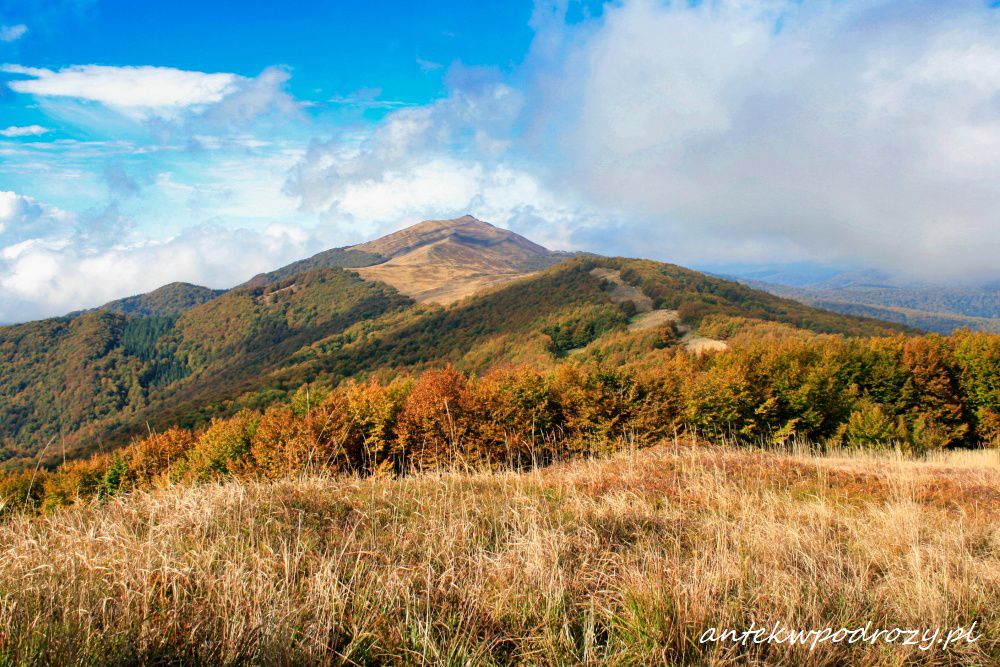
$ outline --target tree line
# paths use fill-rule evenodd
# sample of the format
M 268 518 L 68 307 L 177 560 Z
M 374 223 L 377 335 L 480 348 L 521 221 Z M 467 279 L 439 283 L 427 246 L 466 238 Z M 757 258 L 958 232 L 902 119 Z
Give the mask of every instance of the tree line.
M 116 451 L 68 462 L 52 470 L 30 469 L 9 474 L 0 481 L 0 509 L 50 509 L 83 500 L 171 483 L 209 481 L 225 477 L 278 478 L 310 470 L 397 475 L 411 471 L 460 464 L 523 468 L 565 458 L 593 456 L 636 444 L 653 444 L 681 433 L 753 443 L 809 442 L 816 446 L 899 447 L 917 454 L 936 448 L 1000 445 L 1000 336 L 983 333 L 868 338 L 760 333 L 738 335 L 742 321 L 719 319 L 714 325 L 716 335 L 732 335 L 730 351 L 696 355 L 679 346 L 666 347 L 632 365 L 586 358 L 561 360 L 546 367 L 504 366 L 480 374 L 464 373 L 450 366 L 384 379 L 348 380 L 332 388 L 304 385 L 288 400 L 261 410 L 247 409 L 195 429 L 171 428 L 149 434 Z

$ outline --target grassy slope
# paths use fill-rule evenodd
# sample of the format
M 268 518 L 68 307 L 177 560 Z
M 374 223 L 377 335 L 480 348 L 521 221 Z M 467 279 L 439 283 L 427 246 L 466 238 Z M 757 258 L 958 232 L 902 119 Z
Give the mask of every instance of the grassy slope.
M 397 663 L 416 664 L 666 664 L 899 665 L 982 665 L 1000 662 L 1000 550 L 996 525 L 1000 515 L 1000 466 L 995 453 L 966 453 L 933 463 L 886 459 L 815 458 L 722 448 L 667 445 L 603 460 L 565 464 L 530 473 L 450 473 L 400 479 L 310 478 L 284 482 L 173 487 L 58 512 L 41 518 L 11 517 L 0 527 L 0 664 L 130 664 L 173 660 L 193 664 Z M 803 628 L 875 626 L 918 628 L 978 624 L 979 642 L 925 653 L 897 646 L 821 645 L 816 651 L 779 645 L 743 652 L 697 642 L 706 627 L 747 627 L 751 620 Z

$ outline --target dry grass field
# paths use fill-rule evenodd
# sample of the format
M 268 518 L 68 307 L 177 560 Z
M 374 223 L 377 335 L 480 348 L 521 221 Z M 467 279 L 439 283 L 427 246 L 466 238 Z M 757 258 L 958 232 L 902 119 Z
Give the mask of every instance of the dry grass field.
M 384 282 L 421 303 L 450 304 L 488 288 L 495 287 L 530 274 L 542 267 L 536 261 L 550 254 L 546 249 L 526 239 L 468 216 L 455 220 L 438 220 L 426 221 L 376 240 L 358 245 L 356 249 L 390 258 L 387 262 L 353 270 L 365 280 Z M 526 263 L 535 267 L 526 269 Z
M 0 664 L 417 664 L 994 665 L 1000 663 L 1000 465 L 996 451 L 946 455 L 920 462 L 892 456 L 824 456 L 668 444 L 597 460 L 566 463 L 527 473 L 458 471 L 398 479 L 307 477 L 283 482 L 177 486 L 65 509 L 40 517 L 10 516 L 0 526 Z M 948 628 L 976 623 L 977 640 L 925 651 L 896 644 L 749 645 L 698 643 L 706 629 L 780 623 L 796 628 L 855 627 Z

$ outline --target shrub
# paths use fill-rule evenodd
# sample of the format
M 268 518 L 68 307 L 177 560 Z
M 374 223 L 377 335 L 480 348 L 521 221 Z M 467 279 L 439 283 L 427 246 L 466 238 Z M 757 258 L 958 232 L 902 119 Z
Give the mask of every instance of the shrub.
M 898 443 L 906 438 L 906 431 L 905 427 L 886 413 L 881 405 L 876 404 L 868 400 L 860 401 L 858 406 L 850 415 L 843 429 L 843 439 L 848 445 L 875 448 L 884 447 L 894 442 Z
M 301 416 L 289 407 L 278 406 L 268 409 L 261 419 L 253 436 L 250 451 L 253 470 L 271 479 L 291 475 L 310 468 L 324 467 L 342 470 L 354 467 L 358 460 L 358 452 L 349 455 L 347 444 L 350 438 L 351 425 L 346 402 L 341 392 L 334 392 L 318 407 Z
M 708 435 L 753 437 L 756 433 L 756 424 L 752 417 L 756 407 L 752 394 L 750 383 L 743 368 L 734 363 L 716 363 L 705 371 L 691 377 L 683 387 L 685 407 L 684 419 L 687 424 Z
M 313 384 L 300 387 L 292 396 L 289 402 L 289 407 L 297 416 L 302 417 L 309 413 L 326 399 L 330 392 L 324 388 Z
M 109 456 L 100 455 L 87 459 L 70 461 L 45 477 L 43 508 L 49 510 L 82 501 L 97 496 L 103 487 L 103 483 L 110 463 Z
M 125 460 L 120 454 L 116 454 L 111 460 L 110 464 L 105 471 L 98 490 L 99 497 L 105 497 L 116 494 L 122 490 L 128 473 L 128 467 Z
M 982 407 L 977 410 L 975 414 L 977 425 L 976 431 L 981 443 L 987 446 L 1000 447 L 1000 413 L 988 408 Z
M 542 332 L 550 338 L 549 349 L 553 354 L 562 355 L 573 349 L 582 348 L 603 334 L 627 323 L 627 317 L 621 308 L 605 304 L 574 308 L 558 320 L 542 328 Z M 632 306 L 634 312 L 635 306 L 628 301 Z
M 373 379 L 362 383 L 350 382 L 338 390 L 345 402 L 350 425 L 348 437 L 345 443 L 346 454 L 353 467 L 372 470 L 393 467 L 393 453 L 397 437 L 397 421 L 413 385 L 410 379 L 397 378 L 385 386 Z
M 953 355 L 944 338 L 938 334 L 905 339 L 902 349 L 902 363 L 909 372 L 909 378 L 903 389 L 901 400 L 906 406 L 913 425 L 912 432 L 916 443 L 927 448 L 942 448 L 966 442 L 969 431 L 969 417 L 963 404 L 958 378 L 959 372 Z
M 11 512 L 36 509 L 41 506 L 44 495 L 44 485 L 48 474 L 45 470 L 23 470 L 0 477 L 0 516 Z
M 563 449 L 569 454 L 586 455 L 613 450 L 624 440 L 640 437 L 654 439 L 666 434 L 669 420 L 662 419 L 661 410 L 649 386 L 640 381 L 639 377 L 622 369 L 600 366 L 578 367 L 566 365 L 557 368 L 554 379 L 554 388 L 562 413 L 564 433 Z
M 122 488 L 147 488 L 161 483 L 169 478 L 169 472 L 172 466 L 184 461 L 189 451 L 196 442 L 195 436 L 190 430 L 174 427 L 160 433 L 154 433 L 143 439 L 134 442 L 123 450 L 122 455 L 127 465 L 127 471 L 122 484 Z
M 552 452 L 545 449 L 561 420 L 561 413 L 553 392 L 551 375 L 522 367 L 514 369 L 497 369 L 480 378 L 470 380 L 463 401 L 465 449 L 479 460 L 507 463 L 522 466 L 551 458 Z
M 463 422 L 463 395 L 466 385 L 466 380 L 463 374 L 449 366 L 445 369 L 427 371 L 416 381 L 405 401 L 397 422 L 397 446 L 393 454 L 396 470 L 440 466 L 455 461 L 464 435 L 461 429 Z
M 194 445 L 188 452 L 185 462 L 178 469 L 181 475 L 198 480 L 206 480 L 229 474 L 241 470 L 240 460 L 249 453 L 252 439 L 260 419 L 260 414 L 249 410 L 244 410 L 229 418 L 225 419 L 214 419 L 206 430 L 199 435 Z
M 1000 443 L 1000 336 L 996 335 L 963 331 L 953 335 L 954 351 L 961 393 L 973 417 L 974 435 L 978 441 L 996 446 Z

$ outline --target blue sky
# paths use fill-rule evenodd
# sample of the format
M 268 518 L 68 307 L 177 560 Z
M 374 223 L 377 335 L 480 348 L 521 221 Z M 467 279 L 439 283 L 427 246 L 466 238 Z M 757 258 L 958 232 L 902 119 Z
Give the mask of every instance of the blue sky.
M 381 119 L 394 109 L 427 104 L 445 94 L 445 79 L 450 65 L 485 66 L 509 73 L 524 56 L 533 38 L 528 23 L 533 8 L 531 3 L 454 3 L 296 2 L 293 10 L 274 2 L 245 2 L 235 11 L 231 3 L 179 2 L 93 2 L 36 7 L 33 2 L 16 5 L 2 15 L 4 25 L 26 29 L 22 37 L 0 45 L 5 62 L 55 71 L 76 65 L 155 67 L 202 73 L 226 73 L 252 79 L 271 69 L 283 73 L 281 89 L 297 107 L 297 116 L 250 129 L 255 139 L 304 145 L 313 135 L 350 131 Z M 19 94 L 5 85 L 0 92 L 0 127 L 46 128 L 43 135 L 18 137 L 22 146 L 47 144 L 46 167 L 84 173 L 91 187 L 76 187 L 76 183 L 53 182 L 25 166 L 38 159 L 5 160 L 0 174 L 6 187 L 73 210 L 102 204 L 101 182 L 109 168 L 142 181 L 163 170 L 183 181 L 208 179 L 213 157 L 193 150 L 179 154 L 135 155 L 134 145 L 156 146 L 179 143 L 149 125 L 159 119 L 112 113 L 97 100 Z M 56 141 L 91 143 L 90 147 L 56 149 L 49 144 Z M 31 78 L 10 71 L 2 76 L 7 84 Z M 110 141 L 128 141 L 120 150 L 95 144 Z M 170 197 L 163 195 L 157 205 L 169 206 Z M 234 128 L 212 127 L 208 134 Z M 165 216 L 176 216 L 178 211 L 164 210 Z M 174 138 L 183 132 L 169 127 Z
M 471 213 L 553 247 L 648 257 L 715 269 L 791 264 L 878 269 L 908 279 L 963 283 L 1000 277 L 1000 11 L 982 0 L 765 0 L 451 3 L 339 2 L 114 2 L 103 0 L 6 0 L 0 7 L 0 323 L 58 314 L 179 280 L 223 287 L 327 247 L 357 242 L 420 220 Z
M 27 65 L 55 68 L 73 64 L 149 64 L 206 72 L 230 72 L 253 77 L 268 67 L 282 65 L 295 69 L 286 89 L 298 99 L 323 104 L 363 89 L 381 89 L 383 98 L 418 104 L 431 101 L 443 92 L 444 66 L 456 61 L 512 69 L 523 57 L 533 37 L 528 23 L 532 10 L 531 2 L 475 3 L 424 2 L 408 3 L 349 1 L 333 2 L 240 2 L 237 9 L 232 3 L 95 1 L 47 20 L 46 27 L 30 31 L 7 50 Z M 31 22 L 37 12 L 26 2 L 21 11 L 11 10 L 5 18 L 5 23 Z M 24 109 L 5 107 L 4 120 L 16 123 Z

